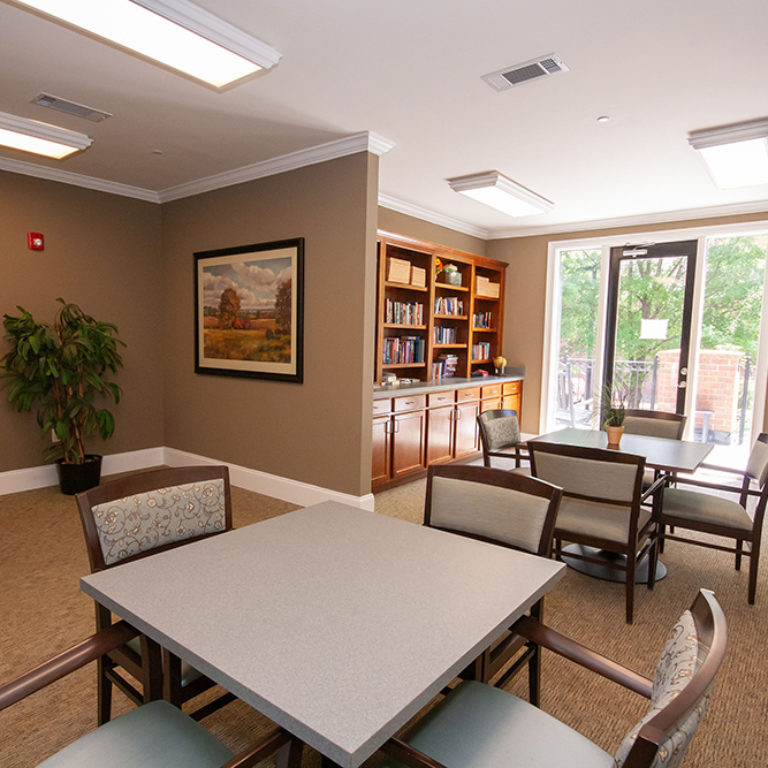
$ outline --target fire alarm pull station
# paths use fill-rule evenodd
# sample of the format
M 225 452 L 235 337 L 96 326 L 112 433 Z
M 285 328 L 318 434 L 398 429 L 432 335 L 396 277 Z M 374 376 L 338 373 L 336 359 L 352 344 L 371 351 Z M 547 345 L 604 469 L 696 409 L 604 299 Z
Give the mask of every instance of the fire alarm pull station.
M 34 232 L 28 232 L 27 235 L 28 244 L 28 248 L 32 250 L 36 250 L 40 251 L 44 250 L 44 239 L 43 234 Z

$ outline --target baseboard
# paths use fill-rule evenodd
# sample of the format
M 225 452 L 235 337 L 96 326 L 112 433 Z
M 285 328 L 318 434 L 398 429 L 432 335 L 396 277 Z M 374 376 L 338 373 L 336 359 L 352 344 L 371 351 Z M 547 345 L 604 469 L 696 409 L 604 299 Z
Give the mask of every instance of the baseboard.
M 302 506 L 306 506 L 325 501 L 336 501 L 370 511 L 374 510 L 374 497 L 371 493 L 358 497 L 229 463 L 231 483 L 238 487 Z M 162 465 L 177 466 L 228 463 L 167 447 L 158 447 L 143 450 L 103 456 L 102 476 L 123 472 L 134 471 Z M 0 496 L 58 484 L 58 479 L 55 465 L 44 465 L 0 473 Z

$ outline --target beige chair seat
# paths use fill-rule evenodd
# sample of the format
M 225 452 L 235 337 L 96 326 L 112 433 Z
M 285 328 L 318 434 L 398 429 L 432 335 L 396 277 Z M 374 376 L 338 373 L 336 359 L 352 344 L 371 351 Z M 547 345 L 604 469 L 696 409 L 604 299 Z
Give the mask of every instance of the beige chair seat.
M 565 539 L 569 533 L 625 544 L 628 538 L 631 511 L 628 507 L 564 497 L 562 500 L 556 523 L 556 535 L 562 535 Z M 641 507 L 638 517 L 638 528 L 642 529 L 651 519 L 651 511 L 645 507 Z
M 664 490 L 663 501 L 663 515 L 704 524 L 709 523 L 743 530 L 749 534 L 753 528 L 753 521 L 745 509 L 737 501 L 701 492 L 669 488 Z

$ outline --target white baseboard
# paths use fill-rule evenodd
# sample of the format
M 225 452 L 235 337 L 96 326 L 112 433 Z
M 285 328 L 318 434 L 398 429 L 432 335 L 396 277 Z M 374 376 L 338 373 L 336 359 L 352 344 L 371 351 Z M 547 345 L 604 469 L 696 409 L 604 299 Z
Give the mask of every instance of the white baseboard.
M 370 493 L 360 497 L 335 491 L 233 464 L 229 464 L 232 485 L 302 506 L 332 500 L 370 511 L 374 511 L 374 496 Z M 226 463 L 209 458 L 167 447 L 158 447 L 143 450 L 103 456 L 102 476 L 162 465 L 177 466 Z M 0 473 L 0 496 L 58 484 L 58 479 L 55 465 L 44 465 Z

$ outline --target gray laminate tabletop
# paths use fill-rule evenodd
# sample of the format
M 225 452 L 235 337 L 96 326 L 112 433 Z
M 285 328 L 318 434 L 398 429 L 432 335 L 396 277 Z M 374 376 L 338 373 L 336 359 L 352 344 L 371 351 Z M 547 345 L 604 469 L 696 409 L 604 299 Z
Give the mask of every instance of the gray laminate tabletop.
M 692 473 L 698 468 L 713 448 L 713 444 L 685 441 L 624 433 L 616 450 L 626 453 L 644 456 L 648 467 L 669 472 L 677 472 Z M 569 427 L 532 438 L 537 441 L 598 448 L 614 448 L 608 445 L 607 433 L 603 431 L 581 429 Z
M 332 502 L 325 502 L 81 578 L 82 590 L 332 760 L 346 767 L 358 766 L 563 576 L 564 564 Z

